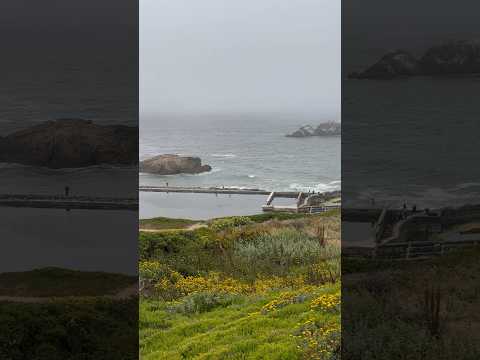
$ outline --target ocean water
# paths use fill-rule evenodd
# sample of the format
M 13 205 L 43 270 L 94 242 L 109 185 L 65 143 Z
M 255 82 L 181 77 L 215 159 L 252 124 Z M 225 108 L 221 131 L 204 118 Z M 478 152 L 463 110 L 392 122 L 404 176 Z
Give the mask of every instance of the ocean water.
M 191 155 L 200 157 L 203 163 L 212 166 L 212 171 L 195 175 L 177 175 L 163 176 L 141 173 L 139 179 L 140 185 L 164 185 L 168 182 L 170 186 L 219 186 L 245 188 L 256 188 L 268 190 L 294 190 L 323 192 L 341 189 L 341 164 L 340 137 L 286 138 L 286 134 L 297 130 L 299 126 L 306 124 L 315 125 L 330 119 L 322 119 L 317 117 L 287 114 L 234 114 L 194 115 L 181 115 L 163 114 L 155 116 L 143 115 L 140 119 L 140 158 L 143 159 L 160 154 L 170 154 Z
M 95 51 L 77 42 L 73 49 L 68 49 L 68 44 L 59 51 L 58 42 L 53 49 L 41 42 L 38 54 L 30 54 L 32 47 L 26 41 L 22 46 L 28 54 L 21 56 L 11 56 L 16 52 L 9 52 L 2 60 L 5 69 L 4 86 L 0 91 L 0 136 L 49 120 L 67 117 L 91 119 L 96 123 L 104 125 L 111 124 L 138 125 L 137 85 L 138 81 L 136 63 L 118 51 L 110 56 L 111 46 L 105 44 Z M 94 270 L 134 274 L 137 270 L 138 213 L 134 211 L 74 210 L 13 208 L 0 207 L 0 238 L 3 242 L 0 252 L 0 271 L 21 271 L 48 266 L 57 266 L 82 270 Z M 63 194 L 64 187 L 69 185 L 72 195 L 82 195 L 116 197 L 137 197 L 138 172 L 136 167 L 96 166 L 74 169 L 52 169 L 0 162 L 0 194 Z M 128 48 L 127 42 L 122 41 L 121 48 Z
M 0 217 L 2 221 L 2 227 L 0 231 L 0 238 L 4 241 L 0 255 L 0 273 L 6 271 L 22 271 L 53 266 L 88 271 L 102 271 L 131 274 L 137 274 L 137 253 L 138 249 L 137 240 L 138 235 L 137 226 L 138 222 L 135 211 L 76 210 L 15 208 L 0 207 Z
M 374 198 L 376 205 L 400 206 L 404 201 L 411 205 L 415 204 L 419 207 L 436 207 L 453 206 L 480 202 L 480 169 L 478 162 L 480 128 L 478 98 L 480 91 L 480 77 L 416 77 L 407 79 L 385 81 L 365 80 L 345 80 L 343 88 L 342 127 L 342 194 L 344 206 L 368 206 Z

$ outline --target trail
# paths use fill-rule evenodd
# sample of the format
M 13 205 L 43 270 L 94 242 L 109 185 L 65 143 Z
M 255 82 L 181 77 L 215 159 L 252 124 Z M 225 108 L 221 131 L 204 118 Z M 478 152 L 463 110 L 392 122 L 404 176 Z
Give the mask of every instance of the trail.
M 56 296 L 48 297 L 38 297 L 16 296 L 0 296 L 0 302 L 6 302 L 29 303 L 35 303 L 39 304 L 44 303 L 49 303 L 65 301 L 82 298 L 99 298 L 117 300 L 124 300 L 134 296 L 138 296 L 138 284 L 134 284 L 122 289 L 115 294 L 111 295 L 89 296 L 68 296 L 54 297 Z

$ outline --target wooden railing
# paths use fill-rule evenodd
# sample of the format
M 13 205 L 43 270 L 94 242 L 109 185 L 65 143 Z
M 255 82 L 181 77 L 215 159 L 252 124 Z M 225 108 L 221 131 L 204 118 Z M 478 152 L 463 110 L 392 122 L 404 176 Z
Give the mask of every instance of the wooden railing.
M 443 241 L 423 241 L 401 242 L 390 242 L 376 247 L 375 253 L 377 257 L 399 259 L 410 259 L 426 257 L 440 256 L 452 250 L 468 247 L 480 246 L 480 238 L 473 240 Z

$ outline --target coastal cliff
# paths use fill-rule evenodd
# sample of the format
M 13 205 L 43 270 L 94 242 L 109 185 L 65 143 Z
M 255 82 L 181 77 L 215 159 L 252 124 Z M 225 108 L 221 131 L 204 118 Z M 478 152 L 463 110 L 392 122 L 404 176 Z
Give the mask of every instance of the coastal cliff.
M 182 156 L 169 154 L 165 155 L 159 155 L 140 162 L 140 172 L 151 173 L 161 175 L 171 175 L 184 173 L 189 174 L 196 174 L 210 171 L 211 167 L 208 165 L 201 165 L 201 159 L 197 157 Z
M 418 59 L 410 53 L 404 50 L 395 50 L 384 55 L 374 64 L 361 72 L 354 72 L 349 74 L 349 78 L 360 79 L 390 79 L 404 77 L 423 75 L 459 75 L 480 73 L 480 42 L 474 41 L 463 41 L 451 41 L 428 48 L 422 57 Z
M 67 168 L 83 167 L 101 164 L 138 164 L 138 137 L 136 128 L 122 125 L 113 125 L 105 126 L 94 124 L 91 120 L 75 119 L 60 119 L 55 121 L 49 121 L 21 130 L 0 138 L 0 162 L 17 163 L 27 165 L 55 168 Z

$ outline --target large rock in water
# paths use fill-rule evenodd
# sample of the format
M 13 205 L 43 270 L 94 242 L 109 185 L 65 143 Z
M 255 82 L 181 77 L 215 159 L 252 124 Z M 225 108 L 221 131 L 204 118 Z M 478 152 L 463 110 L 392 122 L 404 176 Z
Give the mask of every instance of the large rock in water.
M 423 74 L 429 75 L 456 74 L 463 74 L 480 73 L 480 43 L 477 41 L 451 41 L 438 46 L 435 46 L 427 50 L 425 54 L 420 61 Z
M 140 162 L 140 171 L 143 172 L 161 175 L 170 175 L 183 173 L 192 174 L 196 174 L 210 171 L 211 167 L 208 165 L 201 165 L 201 159 L 197 157 L 182 156 L 167 154 L 165 155 L 159 155 Z
M 75 119 L 60 119 L 55 121 L 48 121 L 13 133 L 4 137 L 0 137 L 0 162 L 6 162 L 53 168 L 82 167 L 101 164 L 138 164 L 138 133 L 135 127 L 119 125 L 104 126 L 95 124 L 91 120 Z
M 450 75 L 473 74 L 480 73 L 480 42 L 476 41 L 462 41 L 452 41 L 429 48 L 422 57 L 418 60 L 408 52 L 400 50 L 388 53 L 382 57 L 379 61 L 362 72 L 349 74 L 349 78 L 366 79 L 390 79 L 404 76 L 427 75 Z
M 395 50 L 397 51 L 390 52 L 386 54 L 376 63 L 363 72 L 350 74 L 349 77 L 363 79 L 390 79 L 403 76 L 410 76 L 420 74 L 420 65 L 416 58 L 411 54 L 402 50 Z

